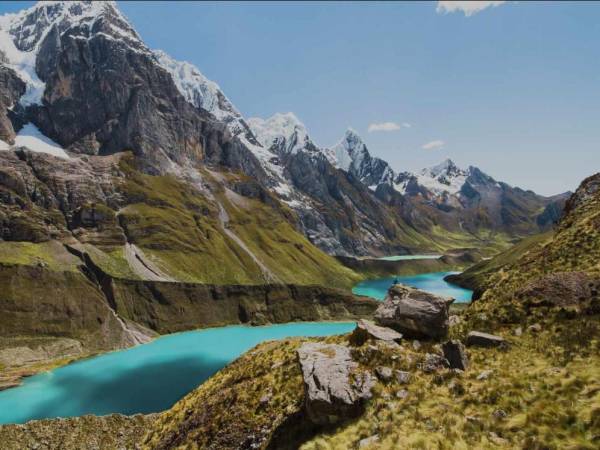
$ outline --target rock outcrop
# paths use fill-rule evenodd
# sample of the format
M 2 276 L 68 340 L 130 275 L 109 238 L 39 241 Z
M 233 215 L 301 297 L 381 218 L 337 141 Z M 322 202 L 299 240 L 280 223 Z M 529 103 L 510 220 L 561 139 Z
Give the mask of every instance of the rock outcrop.
M 523 288 L 516 292 L 516 297 L 522 301 L 527 308 L 542 307 L 553 307 L 568 308 L 579 311 L 595 308 L 600 312 L 600 278 L 591 276 L 584 272 L 555 272 L 541 277 L 527 284 Z
M 454 369 L 467 370 L 469 363 L 467 353 L 464 345 L 458 340 L 450 340 L 442 345 L 442 349 L 445 357 L 449 362 L 450 368 Z
M 501 346 L 506 345 L 506 341 L 503 337 L 487 333 L 476 331 L 472 331 L 468 333 L 466 340 L 466 344 L 470 346 L 489 347 L 497 347 Z
M 327 425 L 334 424 L 346 419 L 358 416 L 362 413 L 365 401 L 371 397 L 371 390 L 375 382 L 373 376 L 367 372 L 358 371 L 358 363 L 352 359 L 350 348 L 342 345 L 317 343 L 304 343 L 297 352 L 303 375 L 305 395 L 305 408 L 308 418 L 314 423 L 320 425 Z
M 368 340 L 380 340 L 388 342 L 400 342 L 403 335 L 392 329 L 378 326 L 373 322 L 365 319 L 357 321 L 357 325 L 350 338 L 351 342 L 356 345 L 362 345 Z
M 391 287 L 383 303 L 375 312 L 375 321 L 381 326 L 393 328 L 408 337 L 438 339 L 442 339 L 447 335 L 449 327 L 449 306 L 455 299 L 442 297 L 406 286 L 397 284 Z
M 8 144 L 14 144 L 15 132 L 10 116 L 12 112 L 11 110 L 18 100 L 25 92 L 25 84 L 18 76 L 15 71 L 1 64 L 2 56 L 0 51 L 0 139 Z

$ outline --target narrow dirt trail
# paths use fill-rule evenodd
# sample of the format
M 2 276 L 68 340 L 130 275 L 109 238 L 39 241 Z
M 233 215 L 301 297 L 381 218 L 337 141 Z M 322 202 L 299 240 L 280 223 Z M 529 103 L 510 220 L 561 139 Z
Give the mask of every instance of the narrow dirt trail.
M 219 220 L 224 233 L 238 245 L 256 263 L 261 270 L 265 281 L 273 283 L 277 282 L 281 282 L 272 272 L 247 246 L 240 237 L 235 234 L 228 226 L 229 220 L 229 215 L 223 205 L 217 200 L 215 200 L 219 208 Z
M 233 230 L 229 228 L 230 217 L 226 209 L 221 202 L 204 184 L 200 175 L 196 173 L 198 179 L 194 180 L 197 187 L 208 199 L 216 203 L 219 209 L 218 219 L 221 227 L 226 235 L 240 247 L 257 265 L 260 269 L 266 283 L 283 283 L 260 259 Z M 228 189 L 224 185 L 224 181 L 221 174 L 205 169 L 216 183 L 220 184 L 224 189 Z
M 127 261 L 130 267 L 136 275 L 145 280 L 169 282 L 174 282 L 177 281 L 162 272 L 153 262 L 148 259 L 138 247 L 133 244 L 127 243 L 126 242 L 124 254 Z

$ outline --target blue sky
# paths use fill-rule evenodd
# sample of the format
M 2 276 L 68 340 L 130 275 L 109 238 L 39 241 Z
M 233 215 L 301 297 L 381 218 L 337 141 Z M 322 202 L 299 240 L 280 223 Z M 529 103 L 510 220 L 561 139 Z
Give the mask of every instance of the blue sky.
M 462 12 L 438 12 L 436 2 L 378 3 L 201 3 L 171 2 L 118 2 L 122 10 L 151 48 L 161 48 L 176 58 L 193 62 L 205 75 L 217 82 L 243 115 L 266 117 L 276 112 L 292 111 L 304 122 L 315 142 L 323 146 L 336 143 L 349 125 L 362 135 L 372 154 L 388 160 L 396 170 L 416 170 L 449 157 L 462 166 L 475 165 L 500 180 L 548 195 L 575 188 L 582 179 L 600 169 L 600 3 L 507 2 L 467 16 Z M 369 125 L 390 122 L 400 125 L 396 131 L 368 131 Z M 0 12 L 17 10 L 33 2 L 7 2 L 0 5 Z

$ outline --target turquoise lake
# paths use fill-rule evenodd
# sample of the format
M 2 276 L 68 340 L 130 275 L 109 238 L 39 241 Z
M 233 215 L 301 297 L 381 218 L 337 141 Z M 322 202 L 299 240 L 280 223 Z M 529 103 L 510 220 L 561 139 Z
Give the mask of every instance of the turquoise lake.
M 389 256 L 377 258 L 375 258 L 379 260 L 390 261 L 414 260 L 440 259 L 442 255 L 397 255 L 395 256 Z
M 22 423 L 34 419 L 77 416 L 88 414 L 103 415 L 113 413 L 131 414 L 157 412 L 167 409 L 217 371 L 246 351 L 262 341 L 297 336 L 322 336 L 347 333 L 356 327 L 353 322 L 323 322 L 319 323 L 293 323 L 260 327 L 234 326 L 186 332 L 161 337 L 150 343 L 126 350 L 109 353 L 73 363 L 66 366 L 25 379 L 23 386 L 0 392 L 0 424 L 11 423 Z
M 459 272 L 435 272 L 409 276 L 402 276 L 381 278 L 364 281 L 358 284 L 353 288 L 353 292 L 358 295 L 368 296 L 379 300 L 383 300 L 389 288 L 396 280 L 400 283 L 436 294 L 456 298 L 455 303 L 467 303 L 471 301 L 473 291 L 446 282 L 443 278 L 447 275 Z

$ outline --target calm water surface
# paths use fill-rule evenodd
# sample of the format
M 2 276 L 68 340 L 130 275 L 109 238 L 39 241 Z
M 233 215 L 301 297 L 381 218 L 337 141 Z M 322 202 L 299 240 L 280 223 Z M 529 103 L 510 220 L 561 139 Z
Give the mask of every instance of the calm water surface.
M 448 283 L 442 279 L 447 275 L 459 272 L 434 272 L 410 276 L 406 276 L 390 277 L 366 280 L 358 284 L 353 288 L 353 292 L 358 295 L 368 296 L 379 300 L 383 300 L 389 288 L 395 281 L 439 295 L 454 297 L 456 303 L 467 303 L 471 301 L 473 291 Z
M 442 255 L 397 255 L 395 256 L 389 256 L 377 258 L 378 260 L 393 261 L 410 260 L 437 259 L 441 258 Z
M 347 333 L 354 329 L 355 324 L 350 322 L 323 322 L 319 323 L 295 323 L 258 327 L 233 326 L 180 333 L 162 337 L 148 344 L 121 351 L 109 353 L 81 361 L 28 378 L 21 387 L 0 392 L 0 423 L 22 423 L 34 419 L 75 416 L 90 414 L 102 415 L 113 413 L 131 414 L 156 412 L 167 409 L 183 396 L 224 366 L 255 345 L 263 341 L 294 336 L 322 336 Z

